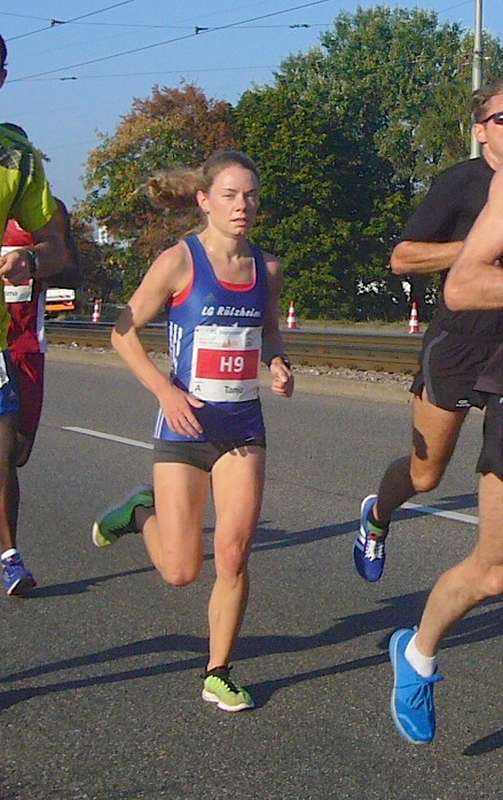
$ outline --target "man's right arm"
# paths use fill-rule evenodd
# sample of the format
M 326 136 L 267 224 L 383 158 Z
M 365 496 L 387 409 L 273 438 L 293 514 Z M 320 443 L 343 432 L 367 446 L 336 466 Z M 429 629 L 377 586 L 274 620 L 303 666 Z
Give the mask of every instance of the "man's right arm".
M 491 310 L 503 308 L 503 270 L 500 264 L 503 253 L 503 168 L 495 174 L 491 184 L 488 200 L 466 239 L 462 252 L 451 269 L 445 285 L 444 294 L 447 305 L 452 311 L 475 310 Z
M 438 177 L 433 183 L 426 197 L 406 224 L 401 240 L 392 252 L 390 261 L 392 270 L 396 275 L 418 275 L 444 271 L 450 268 L 461 251 L 463 245 L 463 241 L 449 241 L 449 231 L 457 211 L 456 181 L 450 170 Z
M 408 240 L 403 240 L 392 251 L 390 262 L 393 273 L 397 275 L 418 274 L 427 274 L 449 270 L 463 249 L 463 241 L 445 242 L 420 242 Z

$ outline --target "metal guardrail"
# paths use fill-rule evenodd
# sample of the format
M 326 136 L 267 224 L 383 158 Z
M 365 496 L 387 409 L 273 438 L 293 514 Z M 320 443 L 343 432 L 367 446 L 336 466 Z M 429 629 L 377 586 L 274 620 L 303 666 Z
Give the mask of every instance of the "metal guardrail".
M 360 332 L 329 329 L 282 330 L 286 350 L 292 362 L 297 364 L 317 366 L 346 367 L 357 369 L 410 373 L 416 370 L 422 339 L 422 334 Z M 70 344 L 74 342 L 81 346 L 110 348 L 110 334 L 114 323 L 95 323 L 80 321 L 48 321 L 46 327 L 49 342 L 56 344 Z M 142 332 L 141 339 L 147 350 L 157 352 L 167 352 L 167 342 L 165 325 L 161 323 L 147 326 Z

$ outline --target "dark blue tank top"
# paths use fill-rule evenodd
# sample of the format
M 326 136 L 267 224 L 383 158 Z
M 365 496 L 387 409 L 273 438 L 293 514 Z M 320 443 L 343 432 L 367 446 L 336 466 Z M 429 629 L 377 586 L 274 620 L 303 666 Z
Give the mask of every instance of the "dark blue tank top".
M 202 400 L 205 406 L 192 409 L 204 431 L 197 439 L 172 432 L 160 408 L 153 438 L 171 441 L 204 441 L 223 442 L 241 441 L 264 435 L 264 424 L 258 392 L 261 338 L 268 296 L 267 272 L 262 250 L 250 244 L 255 263 L 255 277 L 250 285 L 230 284 L 219 281 L 203 246 L 196 235 L 184 239 L 192 254 L 193 270 L 192 285 L 167 306 L 168 344 L 172 367 L 171 374 L 174 384 Z

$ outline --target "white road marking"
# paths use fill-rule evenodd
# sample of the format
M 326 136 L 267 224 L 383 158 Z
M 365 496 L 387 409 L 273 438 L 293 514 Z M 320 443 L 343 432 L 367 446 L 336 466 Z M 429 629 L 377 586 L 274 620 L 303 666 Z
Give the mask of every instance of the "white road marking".
M 402 508 L 413 510 L 426 515 L 433 515 L 473 525 L 478 525 L 478 517 L 469 515 L 454 511 L 442 510 L 432 506 L 416 504 L 407 502 L 403 504 Z
M 401 508 L 412 510 L 422 514 L 436 516 L 472 525 L 478 525 L 478 517 L 454 511 L 443 510 L 435 507 L 407 502 Z M 61 429 L 76 433 L 132 446 L 145 449 L 153 450 L 153 444 L 93 430 L 77 427 L 64 427 Z
M 78 427 L 64 427 L 61 429 L 68 431 L 97 438 L 103 439 L 140 448 L 153 450 L 153 446 L 152 444 L 128 438 L 117 436 L 111 434 Z

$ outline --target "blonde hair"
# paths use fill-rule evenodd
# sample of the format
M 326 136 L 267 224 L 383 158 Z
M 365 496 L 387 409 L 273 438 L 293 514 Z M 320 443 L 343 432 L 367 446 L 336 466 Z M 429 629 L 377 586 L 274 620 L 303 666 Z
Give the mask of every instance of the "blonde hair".
M 199 168 L 176 167 L 168 170 L 159 171 L 144 184 L 143 188 L 152 203 L 159 208 L 169 208 L 186 206 L 188 200 L 192 202 L 198 191 L 208 192 L 218 174 L 227 167 L 237 165 L 252 172 L 259 182 L 260 180 L 258 169 L 252 160 L 245 154 L 236 150 L 222 150 L 214 152 Z

